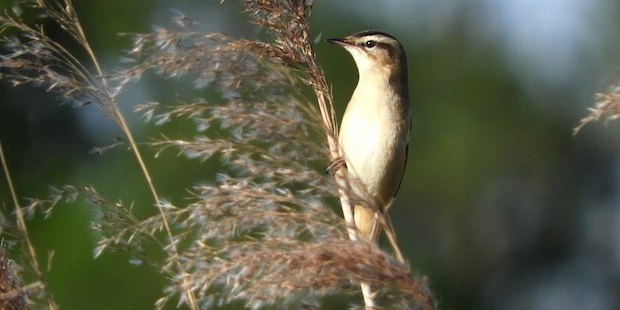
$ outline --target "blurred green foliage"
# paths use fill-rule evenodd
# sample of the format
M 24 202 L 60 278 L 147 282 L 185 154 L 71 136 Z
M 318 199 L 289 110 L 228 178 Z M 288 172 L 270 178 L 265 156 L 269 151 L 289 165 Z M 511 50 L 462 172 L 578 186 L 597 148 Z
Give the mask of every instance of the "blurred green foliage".
M 378 17 L 369 21 L 344 12 L 318 0 L 311 18 L 313 30 L 324 38 L 343 36 L 362 29 L 381 27 L 400 38 L 407 49 L 410 65 L 410 85 L 414 115 L 414 137 L 409 165 L 401 191 L 392 209 L 394 224 L 414 271 L 427 276 L 443 309 L 469 309 L 500 308 L 510 301 L 517 285 L 534 285 L 522 276 L 530 272 L 544 278 L 545 270 L 560 268 L 589 242 L 605 242 L 605 235 L 594 241 L 583 236 L 590 229 L 584 216 L 603 201 L 613 206 L 618 148 L 617 125 L 611 124 L 606 132 L 593 124 L 575 138 L 570 132 L 591 102 L 591 94 L 605 87 L 604 81 L 617 73 L 619 43 L 617 33 L 606 33 L 607 46 L 600 46 L 602 58 L 584 56 L 592 71 L 566 85 L 527 88 L 502 51 L 501 42 L 482 40 L 458 22 L 440 37 L 420 43 L 414 40 L 425 36 L 414 29 L 397 29 Z M 20 197 L 45 197 L 49 186 L 66 184 L 94 186 L 104 197 L 132 202 L 143 216 L 155 212 L 147 187 L 132 155 L 120 146 L 101 156 L 89 152 L 93 147 L 111 144 L 122 134 L 93 104 L 77 109 L 60 105 L 45 91 L 27 88 L 15 88 L 5 83 L 0 85 L 0 138 L 7 154 Z M 149 266 L 131 266 L 125 253 L 107 253 L 93 260 L 94 238 L 88 227 L 93 210 L 84 203 L 59 207 L 50 219 L 35 218 L 28 224 L 42 261 L 52 250 L 55 254 L 47 280 L 57 301 L 63 309 L 149 309 L 160 295 L 165 279 Z M 109 70 L 115 69 L 123 49 L 128 48 L 128 39 L 117 35 L 121 32 L 147 32 L 155 25 L 165 25 L 169 7 L 195 8 L 215 12 L 200 22 L 220 31 L 253 37 L 252 26 L 235 11 L 236 3 L 218 6 L 211 2 L 113 1 L 74 1 L 91 43 Z M 145 146 L 149 167 L 164 198 L 174 201 L 182 200 L 191 184 L 212 181 L 218 162 L 201 163 L 188 160 L 170 151 L 157 156 Z M 159 97 L 174 102 L 174 93 L 196 92 L 180 81 L 152 78 L 122 101 L 140 142 L 160 135 L 162 129 L 147 126 L 130 112 L 132 105 Z M 355 67 L 349 55 L 322 42 L 317 45 L 317 54 L 332 85 L 340 114 L 355 85 Z M 0 206 L 9 214 L 11 206 L 4 177 L 0 182 Z M 190 131 L 182 126 L 167 126 L 164 133 L 177 136 Z M 343 306 L 336 297 L 325 306 L 336 309 Z M 224 15 L 212 27 L 209 17 Z M 0 1 L 1 7 L 9 7 L 11 1 Z M 463 19 L 467 11 L 454 15 Z

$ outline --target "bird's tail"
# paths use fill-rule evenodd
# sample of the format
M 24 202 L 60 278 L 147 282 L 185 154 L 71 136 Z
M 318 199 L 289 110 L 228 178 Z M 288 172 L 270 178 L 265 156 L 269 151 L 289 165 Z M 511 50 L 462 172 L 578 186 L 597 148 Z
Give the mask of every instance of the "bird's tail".
M 360 234 L 365 240 L 377 243 L 382 229 L 386 231 L 386 235 L 394 252 L 394 255 L 397 260 L 403 263 L 406 261 L 400 249 L 392 223 L 388 213 L 386 212 L 379 213 L 371 210 L 361 205 L 356 205 L 354 211 L 354 218 L 356 226 L 360 233 Z
M 356 205 L 354 209 L 354 218 L 356 226 L 359 231 L 361 236 L 366 240 L 376 242 L 379 236 L 381 231 L 381 227 L 380 222 L 378 219 L 378 214 L 375 212 L 361 205 Z

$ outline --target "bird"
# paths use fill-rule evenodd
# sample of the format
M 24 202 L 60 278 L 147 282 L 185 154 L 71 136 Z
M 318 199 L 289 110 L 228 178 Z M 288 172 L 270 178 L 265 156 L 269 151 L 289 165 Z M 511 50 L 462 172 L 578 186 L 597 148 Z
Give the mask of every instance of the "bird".
M 377 242 L 382 228 L 393 233 L 387 212 L 401 184 L 407 163 L 412 121 L 412 113 L 409 101 L 407 56 L 401 43 L 393 36 L 385 32 L 370 30 L 366 30 L 338 39 L 328 39 L 327 42 L 341 46 L 352 55 L 358 71 L 358 82 L 343 115 L 338 135 L 338 139 L 347 173 L 347 178 L 354 194 L 363 200 L 375 204 L 370 206 L 356 203 L 353 210 L 355 225 L 361 236 L 367 240 Z M 381 221 L 376 212 L 380 212 L 387 221 Z M 393 246 L 397 243 L 390 238 Z M 396 247 L 397 255 L 402 255 Z

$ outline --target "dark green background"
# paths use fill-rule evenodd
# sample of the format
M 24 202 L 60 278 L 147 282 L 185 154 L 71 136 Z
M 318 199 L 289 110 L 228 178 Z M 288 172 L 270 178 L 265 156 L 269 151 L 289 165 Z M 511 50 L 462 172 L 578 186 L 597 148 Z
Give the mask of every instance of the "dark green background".
M 413 269 L 427 277 L 442 309 L 616 309 L 620 303 L 620 199 L 618 124 L 591 124 L 575 137 L 571 131 L 592 104 L 595 91 L 605 91 L 611 80 L 620 76 L 619 6 L 617 1 L 544 1 L 515 1 L 509 12 L 522 12 L 520 22 L 506 23 L 511 16 L 484 0 L 441 3 L 429 1 L 316 1 L 311 20 L 313 32 L 325 38 L 338 37 L 371 27 L 389 32 L 399 38 L 408 52 L 414 121 L 413 141 L 406 178 L 392 210 L 395 228 Z M 0 135 L 20 197 L 46 196 L 50 185 L 92 185 L 105 197 L 134 203 L 141 214 L 153 212 L 145 182 L 131 154 L 120 147 L 102 156 L 88 153 L 93 147 L 110 144 L 123 133 L 94 104 L 77 109 L 61 105 L 45 91 L 1 83 L 0 94 Z M 61 309 L 149 309 L 159 296 L 165 280 L 151 267 L 130 265 L 124 253 L 107 253 L 93 261 L 94 235 L 87 229 L 93 212 L 88 205 L 76 204 L 60 207 L 49 220 L 37 218 L 28 223 L 42 262 L 52 249 L 55 254 L 47 281 Z M 119 68 L 118 60 L 130 43 L 117 32 L 147 32 L 155 25 L 166 25 L 174 7 L 206 25 L 213 31 L 224 31 L 235 36 L 252 38 L 256 35 L 249 18 L 238 13 L 239 5 L 231 1 L 219 6 L 216 1 L 74 1 L 91 43 L 108 70 Z M 179 158 L 171 151 L 155 159 L 151 150 L 145 150 L 157 186 L 166 199 L 179 200 L 186 196 L 185 189 L 195 182 L 206 181 L 216 167 Z M 135 104 L 150 100 L 166 100 L 187 89 L 175 80 L 148 79 L 120 98 L 140 142 L 159 135 L 160 129 L 145 125 L 130 112 Z M 354 61 L 341 49 L 322 42 L 317 45 L 318 57 L 333 88 L 340 114 L 356 83 Z M 0 204 L 6 214 L 12 210 L 4 177 L 0 182 Z M 0 1 L 3 7 L 10 7 L 10 1 Z M 568 10 L 582 4 L 584 10 Z

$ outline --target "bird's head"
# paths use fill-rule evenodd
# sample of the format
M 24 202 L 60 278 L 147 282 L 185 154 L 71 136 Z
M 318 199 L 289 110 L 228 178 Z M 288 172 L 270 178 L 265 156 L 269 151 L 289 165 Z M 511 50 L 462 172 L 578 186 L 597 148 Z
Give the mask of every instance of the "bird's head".
M 387 72 L 390 74 L 407 73 L 407 59 L 404 49 L 397 39 L 388 33 L 377 31 L 371 31 L 369 30 L 356 33 L 345 37 L 341 39 L 328 39 L 327 42 L 336 44 L 345 48 L 353 57 L 361 76 L 366 72 L 375 72 L 372 74 L 377 74 L 377 72 Z

